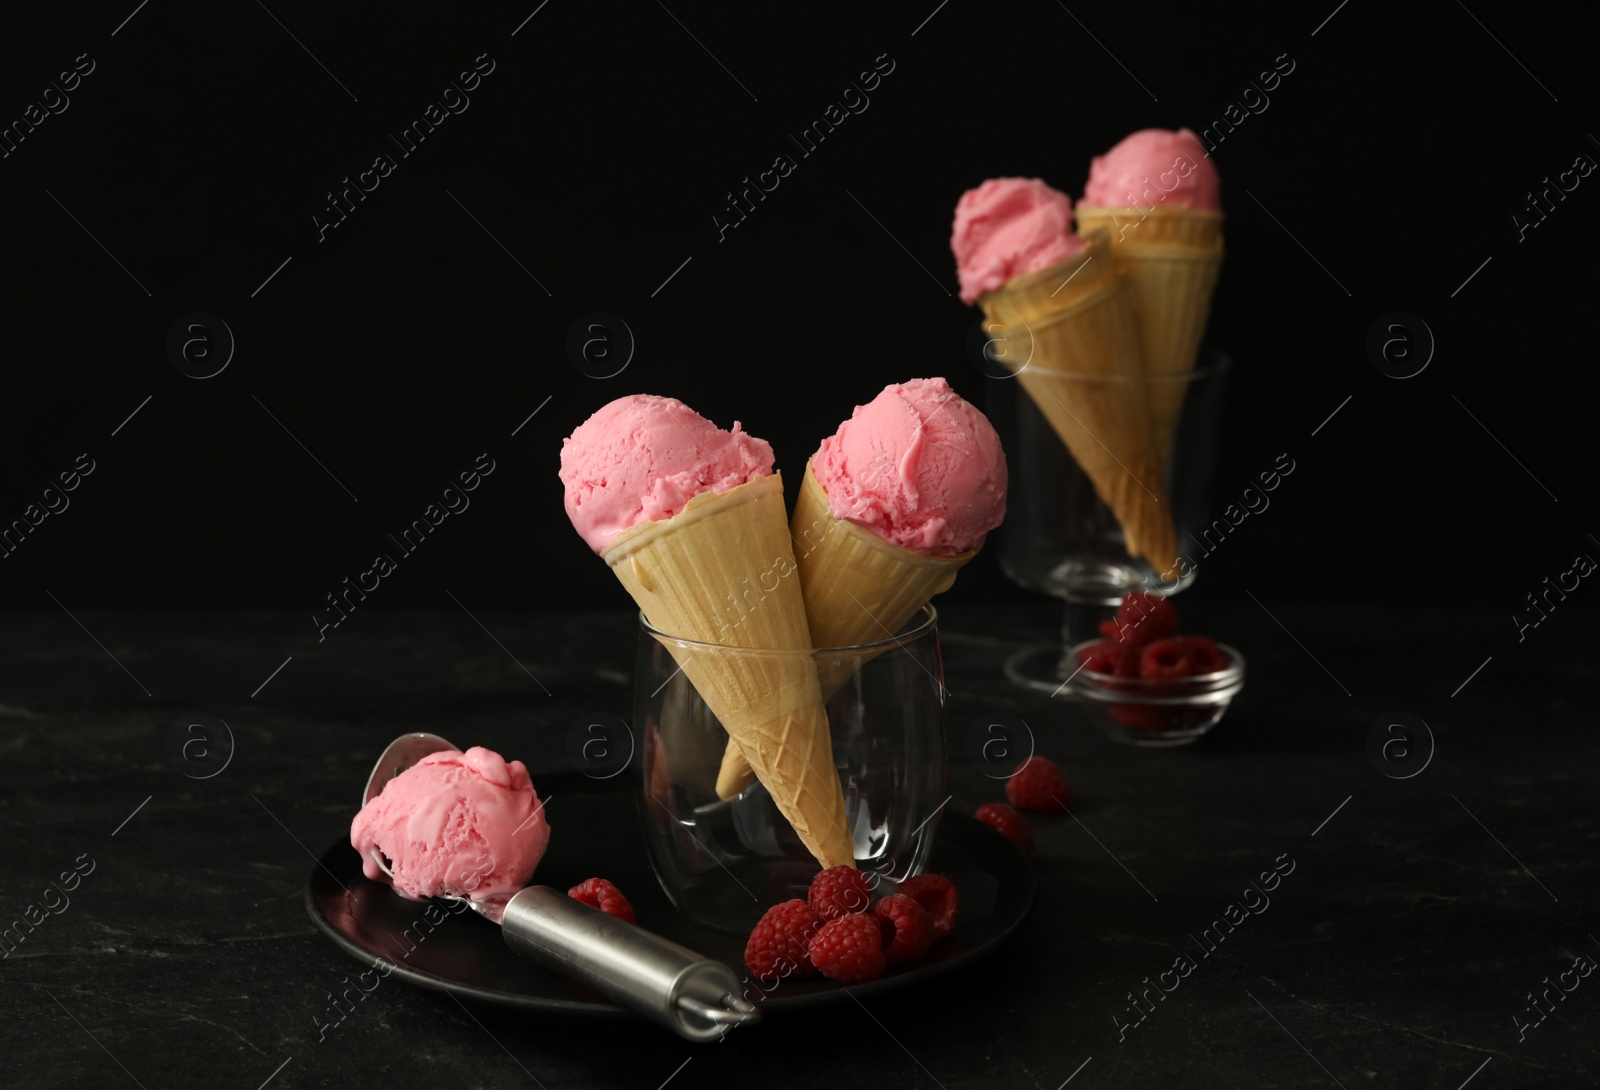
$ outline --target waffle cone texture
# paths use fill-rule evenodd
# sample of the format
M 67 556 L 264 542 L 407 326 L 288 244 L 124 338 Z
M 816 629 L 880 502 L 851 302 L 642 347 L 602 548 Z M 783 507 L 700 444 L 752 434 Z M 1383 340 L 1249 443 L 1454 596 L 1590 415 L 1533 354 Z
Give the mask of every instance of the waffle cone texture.
M 824 488 L 808 464 L 790 524 L 804 604 L 813 643 L 818 648 L 842 648 L 891 640 L 932 597 L 949 589 L 961 568 L 977 554 L 975 549 L 951 556 L 926 556 L 887 541 L 869 529 L 834 516 Z M 825 703 L 867 661 L 895 645 L 888 643 L 874 651 L 824 658 L 819 663 L 819 690 Z M 730 798 L 750 782 L 753 772 L 733 745 L 728 746 L 717 786 L 719 797 Z
M 693 644 L 662 640 L 820 866 L 854 865 L 853 848 L 825 715 L 800 583 L 790 576 L 795 568 L 779 474 L 756 478 L 724 492 L 698 494 L 670 519 L 640 523 L 620 535 L 601 554 L 655 629 Z M 769 650 L 735 655 L 703 643 Z
M 1090 272 L 1087 264 L 1070 282 L 1062 283 L 1065 266 L 1083 255 L 1075 255 L 1066 262 L 1018 279 L 978 300 L 991 320 L 1014 321 L 1017 315 L 1032 314 L 1021 331 L 1009 326 L 1008 365 L 1123 527 L 1128 553 L 1143 556 L 1159 571 L 1171 570 L 1177 563 L 1175 533 L 1163 481 L 1163 459 L 1157 447 L 1147 397 L 1136 312 L 1125 275 L 1106 262 L 1079 289 L 1067 290 Z M 1050 298 L 1052 307 L 1040 307 L 1041 282 L 1062 285 Z
M 1222 230 L 1222 213 L 1161 205 L 1147 210 L 1136 208 L 1104 208 L 1079 205 L 1076 211 L 1080 234 L 1109 237 L 1115 268 L 1126 275 L 1138 322 L 1142 362 L 1146 375 L 1171 375 L 1194 370 L 1204 334 L 1224 253 Z M 1148 391 L 1153 439 L 1165 465 L 1171 450 L 1188 383 L 1169 379 L 1151 383 Z

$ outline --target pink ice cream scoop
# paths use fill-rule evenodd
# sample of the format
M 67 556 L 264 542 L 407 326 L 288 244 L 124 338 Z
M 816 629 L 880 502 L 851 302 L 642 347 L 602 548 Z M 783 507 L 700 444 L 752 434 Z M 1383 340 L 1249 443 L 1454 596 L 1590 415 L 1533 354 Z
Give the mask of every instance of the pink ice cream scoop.
M 394 887 L 405 896 L 422 899 L 448 894 L 481 898 L 517 892 L 527 884 L 547 847 L 550 829 L 526 768 L 521 761 L 506 762 L 501 756 L 480 746 L 463 752 L 451 750 L 429 754 L 391 780 L 359 811 L 352 824 L 350 841 L 362 857 L 364 874 L 377 881 L 384 875 L 371 853 L 374 848 L 388 859 Z
M 825 439 L 811 461 L 811 469 L 827 495 L 834 517 L 864 526 L 891 543 L 927 556 L 951 556 L 981 547 L 987 534 L 1002 522 L 1005 509 L 1007 467 L 998 436 L 984 414 L 955 393 L 942 377 L 889 385 L 867 405 L 857 407 L 834 435 Z
M 668 519 L 682 510 L 687 501 L 704 492 L 723 492 L 772 472 L 774 457 L 770 444 L 743 431 L 737 420 L 730 432 L 721 429 L 676 399 L 650 395 L 629 395 L 603 406 L 564 440 L 559 475 L 565 487 L 565 508 L 575 528 L 596 553 L 603 552 L 618 534 L 641 522 Z
M 1206 156 L 1203 145 L 1191 130 L 1146 129 L 1130 134 L 1104 155 L 1093 158 L 1081 204 L 1093 207 L 1130 207 L 1154 204 L 1208 211 L 1220 211 L 1220 181 L 1213 161 Z
M 1071 198 L 1035 178 L 994 178 L 963 194 L 957 205 L 950 244 L 958 265 L 961 300 L 972 305 L 980 296 L 1004 286 L 1010 279 L 1057 263 L 1084 249 L 1086 243 L 1073 232 Z

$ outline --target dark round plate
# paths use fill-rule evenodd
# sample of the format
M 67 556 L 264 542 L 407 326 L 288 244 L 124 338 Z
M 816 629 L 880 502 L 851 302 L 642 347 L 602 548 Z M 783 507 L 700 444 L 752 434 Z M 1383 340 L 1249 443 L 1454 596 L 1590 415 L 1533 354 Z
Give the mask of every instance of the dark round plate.
M 344 840 L 328 848 L 309 874 L 305 904 L 314 924 L 347 952 L 365 964 L 394 963 L 390 974 L 416 985 L 490 1003 L 572 1017 L 637 1018 L 598 991 L 517 957 L 504 943 L 498 926 L 470 911 L 452 912 L 444 902 L 414 902 L 363 876 L 359 855 Z M 564 889 L 596 874 L 609 878 L 631 899 L 640 925 L 730 966 L 744 980 L 743 938 L 699 926 L 676 911 L 660 889 L 644 853 L 630 800 L 622 794 L 554 796 L 550 821 L 556 833 L 535 877 L 544 884 Z M 1002 836 L 972 818 L 947 813 L 940 821 L 928 870 L 948 875 L 959 889 L 961 909 L 957 928 L 919 962 L 895 968 L 877 980 L 850 988 L 853 993 L 868 994 L 910 986 L 973 961 L 998 946 L 1019 926 L 1033 904 L 1036 882 L 1031 866 Z M 821 977 L 784 980 L 763 995 L 759 982 L 750 978 L 746 993 L 767 1012 L 818 1006 L 847 999 L 844 986 Z M 583 829 L 582 852 L 571 836 L 560 835 L 563 828 Z

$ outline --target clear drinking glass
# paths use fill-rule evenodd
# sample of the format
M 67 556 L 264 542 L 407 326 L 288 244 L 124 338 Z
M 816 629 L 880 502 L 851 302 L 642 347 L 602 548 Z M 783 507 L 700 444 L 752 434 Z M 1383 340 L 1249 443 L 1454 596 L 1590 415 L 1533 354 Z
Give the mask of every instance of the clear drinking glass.
M 804 898 L 817 866 L 759 781 L 730 800 L 719 799 L 714 788 L 729 736 L 679 664 L 688 656 L 804 656 L 816 662 L 858 867 L 874 886 L 897 883 L 920 871 L 931 849 L 939 804 L 945 799 L 946 764 L 943 729 L 944 688 L 935 609 L 927 605 L 895 637 L 871 644 L 806 651 L 752 649 L 683 640 L 656 629 L 641 615 L 635 682 L 635 720 L 644 734 L 640 813 L 651 862 L 663 889 L 679 909 L 706 926 L 746 935 L 768 907 L 793 897 Z
M 1020 382 L 1011 377 L 992 377 L 988 385 L 987 411 L 1007 453 L 1009 478 L 1006 519 L 1001 530 L 1000 563 L 1008 577 L 1023 587 L 1061 598 L 1065 604 L 1061 643 L 1022 652 L 1007 663 L 1007 675 L 1018 684 L 1056 695 L 1076 667 L 1066 652 L 1076 642 L 1097 636 L 1096 627 L 1131 589 L 1171 596 L 1193 584 L 1201 551 L 1192 546 L 1193 534 L 1207 514 L 1220 425 L 1223 385 L 1231 363 L 1224 354 L 1207 350 L 1195 369 L 1139 377 L 1073 376 L 1084 383 L 1141 382 L 1150 401 L 1160 401 L 1162 392 L 1182 401 L 1164 477 L 1180 556 L 1192 561 L 1160 573 L 1142 558 L 1128 555 L 1120 524 Z

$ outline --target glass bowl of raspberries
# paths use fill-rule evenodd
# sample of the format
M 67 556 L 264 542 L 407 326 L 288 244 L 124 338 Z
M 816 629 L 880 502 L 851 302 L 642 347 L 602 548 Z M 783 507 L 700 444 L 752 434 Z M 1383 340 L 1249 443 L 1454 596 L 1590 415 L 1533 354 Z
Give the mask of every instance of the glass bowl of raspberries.
M 1151 748 L 1188 744 L 1214 727 L 1244 684 L 1245 661 L 1238 651 L 1207 637 L 1179 634 L 1177 612 L 1168 599 L 1136 592 L 1126 596 L 1114 617 L 1100 625 L 1102 637 L 1073 645 L 1070 654 L 1079 667 L 1066 684 L 1093 724 L 1117 740 Z

